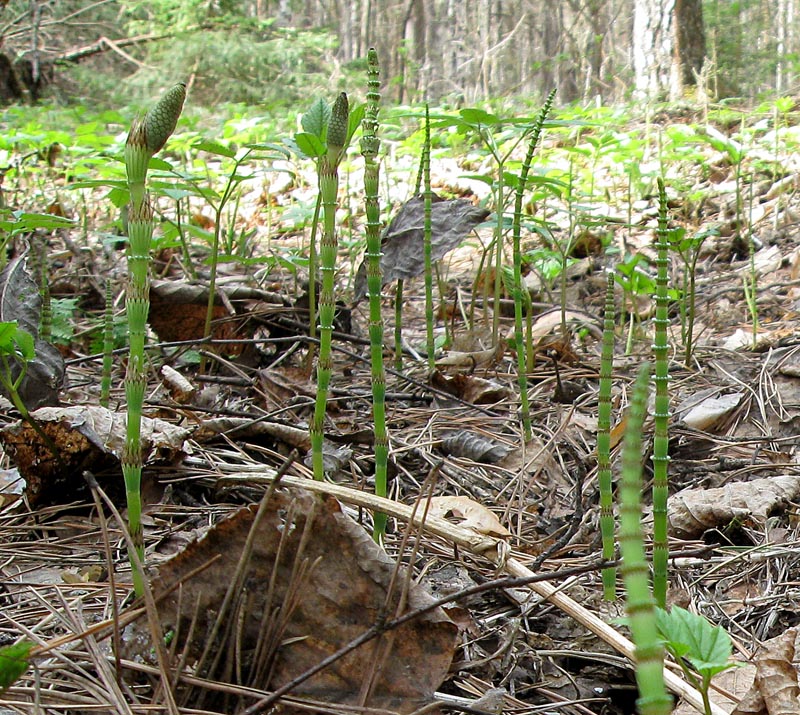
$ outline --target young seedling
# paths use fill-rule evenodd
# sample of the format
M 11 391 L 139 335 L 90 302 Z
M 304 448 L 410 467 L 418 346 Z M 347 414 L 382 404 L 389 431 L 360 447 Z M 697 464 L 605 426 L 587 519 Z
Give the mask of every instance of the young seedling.
M 667 521 L 669 445 L 669 367 L 667 330 L 669 326 L 668 303 L 669 232 L 667 198 L 663 180 L 658 178 L 659 211 L 657 232 L 656 285 L 653 352 L 655 363 L 655 393 L 652 500 L 653 504 L 653 593 L 657 605 L 664 609 L 666 602 L 668 555 L 669 551 Z
M 379 74 L 380 70 L 377 52 L 371 47 L 367 58 L 368 85 L 367 104 L 362 126 L 361 150 L 365 163 L 364 183 L 365 187 L 367 254 L 367 281 L 370 313 L 369 330 L 371 353 L 375 463 L 375 494 L 382 497 L 387 497 L 387 468 L 389 445 L 386 425 L 385 402 L 386 379 L 383 358 L 383 322 L 381 310 L 381 232 L 380 209 L 378 194 L 380 168 L 377 159 L 380 143 L 377 133 L 380 96 Z M 377 511 L 374 515 L 373 539 L 380 544 L 384 536 L 386 525 L 386 515 Z
M 615 559 L 615 524 L 613 508 L 613 483 L 611 465 L 611 397 L 614 349 L 615 318 L 614 285 L 614 275 L 610 270 L 607 276 L 607 285 L 599 383 L 597 430 L 597 475 L 600 498 L 600 527 L 602 543 L 602 555 L 604 562 Z M 602 571 L 603 590 L 605 600 L 612 601 L 616 599 L 616 568 L 608 567 Z
M 701 231 L 691 236 L 687 236 L 684 228 L 678 228 L 670 231 L 669 238 L 673 250 L 677 252 L 682 262 L 682 274 L 680 291 L 682 298 L 679 302 L 679 308 L 681 316 L 682 338 L 684 349 L 684 364 L 687 368 L 691 366 L 694 348 L 694 326 L 696 314 L 696 267 L 702 246 L 706 239 L 710 236 L 719 234 L 718 230 L 713 228 Z
M 56 460 L 60 462 L 61 457 L 57 447 L 35 419 L 31 415 L 20 393 L 20 389 L 27 373 L 28 364 L 36 358 L 34 337 L 26 331 L 18 327 L 16 320 L 8 322 L 0 322 L 0 384 L 7 395 L 25 422 L 34 430 L 53 455 Z M 19 368 L 15 377 L 13 366 L 15 363 Z
M 524 290 L 521 272 L 522 261 L 521 236 L 522 209 L 524 194 L 533 157 L 539 142 L 543 125 L 551 109 L 555 96 L 555 89 L 549 94 L 535 123 L 520 173 L 516 190 L 512 230 L 513 244 L 513 286 L 515 329 L 515 346 L 517 354 L 518 381 L 520 390 L 521 412 L 525 441 L 531 441 L 532 435 L 529 403 L 527 391 L 527 366 L 526 347 L 523 335 L 523 316 Z
M 713 625 L 705 618 L 674 605 L 669 612 L 662 609 L 657 609 L 657 627 L 664 641 L 665 648 L 681 667 L 688 682 L 700 692 L 703 700 L 705 715 L 712 715 L 712 710 L 709 693 L 712 678 L 719 673 L 738 666 L 731 661 L 732 647 L 730 636 L 722 627 Z
M 666 691 L 663 675 L 664 649 L 656 626 L 655 607 L 650 588 L 641 526 L 642 510 L 641 502 L 642 482 L 642 434 L 648 394 L 650 369 L 649 363 L 643 363 L 638 373 L 632 395 L 622 450 L 622 471 L 620 487 L 620 525 L 619 536 L 622 564 L 620 568 L 626 589 L 628 622 L 635 647 L 636 679 L 639 692 L 637 707 L 640 715 L 669 715 L 673 706 Z
M 135 119 L 128 135 L 125 148 L 125 161 L 130 199 L 128 230 L 128 259 L 129 281 L 126 297 L 126 310 L 128 322 L 129 354 L 125 383 L 127 410 L 126 439 L 122 459 L 122 470 L 125 483 L 128 512 L 128 528 L 137 555 L 129 554 L 132 567 L 134 588 L 137 596 L 142 596 L 144 589 L 144 577 L 139 565 L 144 564 L 144 543 L 141 519 L 141 499 L 140 488 L 143 459 L 141 444 L 141 420 L 146 378 L 144 346 L 149 309 L 150 269 L 150 251 L 153 228 L 153 212 L 146 186 L 149 161 L 163 147 L 175 128 L 185 100 L 186 86 L 179 83 L 169 90 L 154 107 L 141 117 Z

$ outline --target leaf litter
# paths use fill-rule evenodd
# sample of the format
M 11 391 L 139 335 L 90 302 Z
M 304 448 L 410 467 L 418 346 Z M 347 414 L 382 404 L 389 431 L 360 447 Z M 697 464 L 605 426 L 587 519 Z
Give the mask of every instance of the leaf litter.
M 448 522 L 420 532 L 406 512 L 392 515 L 385 546 L 388 557 L 355 558 L 348 549 L 369 530 L 372 467 L 368 365 L 363 361 L 366 318 L 363 308 L 354 309 L 352 332 L 335 356 L 335 380 L 325 435 L 330 455 L 336 455 L 336 502 L 324 497 L 318 514 L 297 505 L 317 502 L 293 483 L 308 477 L 302 458 L 313 387 L 304 358 L 307 345 L 294 277 L 272 272 L 256 281 L 234 276 L 243 291 L 218 304 L 214 336 L 242 343 L 211 345 L 218 370 L 198 377 L 183 348 L 150 356 L 182 373 L 190 385 L 175 392 L 153 386 L 147 415 L 185 430 L 162 462 L 152 462 L 144 475 L 145 531 L 157 602 L 150 608 L 122 602 L 129 583 L 120 523 L 77 489 L 81 469 L 98 463 L 75 461 L 66 480 L 40 503 L 18 493 L 18 480 L 11 472 L 0 495 L 1 645 L 25 635 L 34 642 L 35 673 L 30 671 L 0 698 L 0 710 L 21 713 L 86 709 L 123 713 L 154 709 L 182 712 L 236 702 L 244 713 L 291 679 L 285 655 L 299 653 L 298 663 L 320 662 L 313 620 L 296 630 L 291 618 L 305 599 L 334 586 L 350 566 L 405 574 L 367 598 L 353 585 L 355 597 L 386 604 L 390 619 L 415 580 L 438 597 L 464 596 L 444 604 L 443 631 L 458 644 L 429 651 L 391 631 L 380 635 L 406 655 L 366 658 L 320 688 L 328 694 L 299 690 L 284 697 L 281 707 L 352 713 L 355 702 L 399 712 L 412 711 L 392 698 L 495 712 L 630 713 L 635 695 L 617 608 L 600 601 L 594 447 L 598 359 L 597 324 L 602 308 L 604 282 L 594 255 L 567 284 L 568 334 L 562 335 L 558 310 L 533 319 L 539 345 L 528 374 L 535 439 L 525 444 L 518 425 L 514 355 L 476 342 L 458 355 L 442 354 L 436 378 L 411 362 L 388 382 L 392 496 L 400 506 L 423 513 L 437 504 Z M 700 415 L 671 425 L 672 542 L 671 599 L 731 631 L 738 659 L 751 659 L 763 641 L 782 636 L 784 646 L 764 650 L 774 661 L 756 686 L 767 703 L 779 707 L 798 686 L 792 676 L 798 569 L 797 467 L 800 355 L 792 322 L 796 316 L 796 253 L 788 219 L 792 196 L 772 197 L 769 185 L 762 196 L 778 227 L 758 251 L 760 329 L 753 352 L 738 270 L 747 267 L 727 226 L 706 245 L 697 269 L 701 335 L 691 369 L 672 364 L 673 405 L 702 394 Z M 258 559 L 241 561 L 234 546 L 247 538 L 266 484 L 287 461 L 286 488 L 278 487 L 267 502 L 281 505 L 265 522 L 293 546 L 282 551 L 259 537 Z M 47 409 L 87 409 L 100 373 L 86 343 L 66 352 L 65 406 Z M 197 339 L 193 303 L 204 302 L 184 285 L 163 288 L 160 326 L 177 342 Z M 623 426 L 630 378 L 650 347 L 644 321 L 629 357 L 618 349 L 614 390 L 615 421 Z M 346 605 L 344 616 L 326 610 L 340 601 L 329 597 L 324 609 L 339 646 L 381 622 L 369 608 Z M 66 285 L 90 307 L 96 283 L 116 270 L 99 252 L 91 279 L 65 279 L 75 265 L 53 268 L 52 285 Z M 408 344 L 423 344 L 420 290 L 411 280 L 405 314 Z M 298 542 L 319 516 L 353 519 L 347 533 Z M 626 239 L 633 250 L 649 251 L 651 209 L 641 205 Z M 138 654 L 115 646 L 114 614 L 150 645 Z M 685 208 L 706 223 L 732 215 L 720 190 L 717 205 Z M 446 271 L 442 276 L 455 288 L 448 300 L 458 302 L 475 276 Z M 491 586 L 503 572 L 530 579 L 531 573 L 549 582 Z M 254 581 L 222 603 L 244 562 Z M 160 623 L 166 662 L 151 658 L 153 623 Z M 218 659 L 215 669 L 199 668 L 197 650 L 208 643 Z M 98 469 L 119 481 L 114 450 L 100 450 L 109 460 Z M 203 639 L 222 612 L 226 639 Z M 532 299 L 549 307 L 556 303 L 541 280 Z M 218 559 L 208 566 L 200 553 L 216 538 Z M 364 666 L 382 671 L 388 681 L 364 677 Z M 479 305 L 477 323 L 489 319 L 491 306 Z M 194 558 L 202 562 L 195 571 L 176 568 Z M 559 382 L 581 387 L 564 397 Z M 173 262 L 166 284 L 181 277 Z M 274 574 L 294 568 L 280 586 Z M 317 548 L 323 559 L 302 558 Z

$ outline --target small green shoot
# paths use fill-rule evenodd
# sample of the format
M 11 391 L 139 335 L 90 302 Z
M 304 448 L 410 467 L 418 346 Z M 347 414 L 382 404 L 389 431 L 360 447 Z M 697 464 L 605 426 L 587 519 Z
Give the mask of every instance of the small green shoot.
M 737 667 L 731 660 L 732 654 L 732 644 L 729 634 L 720 626 L 713 625 L 704 617 L 674 605 L 669 612 L 659 608 L 656 613 L 657 627 L 664 640 L 664 646 L 681 667 L 688 682 L 701 693 L 706 715 L 711 715 L 712 711 L 709 695 L 711 680 L 718 673 Z
M 640 715 L 668 715 L 672 709 L 672 702 L 666 691 L 663 674 L 664 649 L 656 627 L 655 606 L 650 589 L 648 574 L 649 570 L 645 555 L 641 522 L 642 516 L 641 494 L 642 490 L 642 434 L 649 387 L 650 363 L 642 363 L 633 390 L 622 450 L 622 472 L 620 488 L 620 523 L 619 538 L 622 563 L 620 568 L 627 593 L 628 622 L 635 647 L 636 665 L 636 678 L 639 694 L 637 705 Z

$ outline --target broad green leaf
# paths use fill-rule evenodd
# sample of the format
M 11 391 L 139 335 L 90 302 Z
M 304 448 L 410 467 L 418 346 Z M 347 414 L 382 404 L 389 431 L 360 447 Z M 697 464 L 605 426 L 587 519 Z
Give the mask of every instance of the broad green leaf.
M 173 172 L 173 168 L 170 163 L 162 159 L 155 157 L 151 157 L 148 163 L 149 170 L 167 172 Z
M 494 177 L 490 175 L 472 174 L 461 175 L 460 179 L 461 178 L 481 182 L 485 184 L 490 187 L 494 187 L 495 183 Z
M 314 101 L 311 107 L 301 118 L 301 125 L 305 133 L 316 136 L 320 141 L 324 141 L 331 110 L 326 101 L 320 97 Z
M 478 108 L 465 108 L 458 111 L 464 122 L 473 125 L 497 125 L 502 121 L 496 116 Z
M 199 140 L 192 145 L 194 149 L 231 159 L 235 159 L 236 152 L 230 148 L 218 142 L 211 140 Z
M 197 192 L 184 188 L 169 187 L 165 188 L 161 188 L 160 191 L 161 194 L 176 201 L 178 201 L 189 196 L 193 196 Z
M 20 328 L 18 328 L 14 337 L 14 340 L 17 347 L 17 353 L 24 361 L 29 362 L 35 358 L 35 348 L 34 337 L 26 331 Z
M 130 199 L 130 195 L 127 188 L 120 187 L 116 187 L 111 189 L 107 195 L 108 198 L 116 208 L 121 208 L 129 203 Z
M 36 229 L 44 229 L 48 230 L 71 227 L 76 223 L 73 220 L 62 217 L 46 214 L 19 212 L 14 211 L 13 214 L 16 220 L 15 231 L 28 231 Z
M 28 659 L 33 643 L 23 641 L 12 645 L 0 648 L 0 694 L 4 692 L 27 670 L 29 664 Z
M 658 628 L 665 640 L 665 647 L 679 657 L 685 658 L 705 678 L 734 666 L 731 662 L 732 648 L 730 637 L 722 627 L 713 625 L 704 617 L 690 612 L 674 605 L 669 613 L 658 608 L 657 619 Z
M 17 331 L 17 321 L 10 321 L 8 322 L 0 322 L 0 353 L 8 355 L 13 354 L 15 350 L 15 346 L 14 337 Z
M 317 158 L 326 154 L 326 147 L 322 140 L 317 136 L 311 133 L 305 132 L 294 134 L 294 140 L 300 152 L 308 158 Z

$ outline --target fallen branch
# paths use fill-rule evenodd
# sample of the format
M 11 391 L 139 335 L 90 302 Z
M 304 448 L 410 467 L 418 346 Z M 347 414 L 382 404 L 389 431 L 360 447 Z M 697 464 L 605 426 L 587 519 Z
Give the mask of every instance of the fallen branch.
M 530 578 L 536 575 L 517 559 L 509 555 L 510 548 L 503 540 L 477 534 L 452 524 L 443 519 L 429 516 L 423 521 L 421 514 L 414 514 L 412 507 L 392 500 L 331 483 L 285 475 L 280 478 L 283 486 L 304 489 L 330 495 L 343 502 L 381 512 L 407 522 L 412 521 L 429 533 L 449 541 L 476 554 L 484 556 L 505 572 L 518 578 Z M 559 608 L 630 660 L 634 661 L 634 646 L 632 642 L 592 613 L 548 582 L 531 582 L 526 588 Z M 666 684 L 670 691 L 682 698 L 699 712 L 705 712 L 701 694 L 675 673 L 665 669 L 664 676 Z M 243 471 L 239 465 L 237 471 L 226 474 L 218 480 L 219 484 L 231 483 L 270 484 L 273 480 L 273 476 L 263 476 L 265 469 L 259 464 L 250 471 Z M 520 596 L 520 589 L 510 593 L 523 608 L 530 599 Z M 727 715 L 727 711 L 712 702 L 711 715 Z

